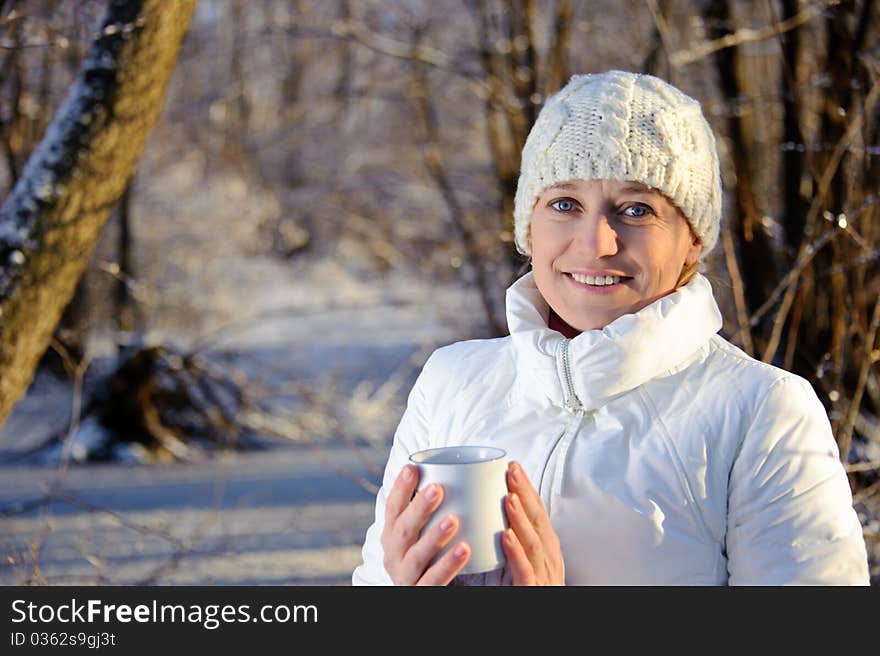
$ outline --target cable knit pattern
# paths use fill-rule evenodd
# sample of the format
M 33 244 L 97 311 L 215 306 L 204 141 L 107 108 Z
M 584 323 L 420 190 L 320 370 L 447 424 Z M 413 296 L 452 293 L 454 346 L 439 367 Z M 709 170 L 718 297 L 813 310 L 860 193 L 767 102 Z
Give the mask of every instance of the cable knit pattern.
M 639 182 L 664 194 L 682 210 L 703 244 L 702 258 L 712 249 L 717 241 L 721 218 L 722 190 L 715 138 L 698 102 L 655 76 L 618 71 L 601 74 L 575 75 L 562 90 L 548 99 L 529 135 L 524 147 L 514 209 L 516 246 L 522 254 L 529 255 L 528 239 L 529 225 L 534 204 L 542 191 L 555 184 L 574 180 L 607 179 Z

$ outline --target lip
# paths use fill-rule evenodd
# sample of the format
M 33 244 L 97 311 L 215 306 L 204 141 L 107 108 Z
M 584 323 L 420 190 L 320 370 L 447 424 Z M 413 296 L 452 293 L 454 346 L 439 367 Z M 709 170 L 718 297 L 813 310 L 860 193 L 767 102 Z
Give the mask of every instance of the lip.
M 608 295 L 613 294 L 622 288 L 626 286 L 626 282 L 631 278 L 627 276 L 621 276 L 623 279 L 619 282 L 611 285 L 597 286 L 578 282 L 572 277 L 571 273 L 576 273 L 580 274 L 581 272 L 576 270 L 572 272 L 565 272 L 564 276 L 569 283 L 577 290 L 582 293 L 598 295 Z M 594 273 L 585 273 L 582 275 L 605 276 L 609 275 L 614 276 L 619 274 L 596 272 Z
M 608 276 L 626 278 L 630 278 L 632 277 L 625 274 L 626 273 L 604 270 L 580 269 L 574 269 L 562 272 L 568 275 L 574 274 L 597 277 L 598 276 Z

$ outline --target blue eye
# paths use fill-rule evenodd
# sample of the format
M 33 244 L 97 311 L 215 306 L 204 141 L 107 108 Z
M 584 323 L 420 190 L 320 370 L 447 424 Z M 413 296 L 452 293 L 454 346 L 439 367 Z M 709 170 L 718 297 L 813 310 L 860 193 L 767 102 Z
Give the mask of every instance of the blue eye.
M 558 211 L 563 212 L 569 212 L 575 209 L 575 205 L 573 201 L 569 199 L 560 199 L 552 202 L 550 206 Z
M 654 213 L 652 209 L 646 205 L 638 204 L 629 206 L 623 209 L 623 213 L 627 216 L 633 218 L 644 218 Z

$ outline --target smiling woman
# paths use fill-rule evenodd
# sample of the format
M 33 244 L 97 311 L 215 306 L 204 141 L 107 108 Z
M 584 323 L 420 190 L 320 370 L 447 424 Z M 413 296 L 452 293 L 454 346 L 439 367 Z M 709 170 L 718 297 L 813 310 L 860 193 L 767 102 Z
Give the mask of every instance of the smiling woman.
M 425 364 L 396 433 L 376 505 L 375 523 L 367 530 L 362 563 L 353 573 L 354 584 L 614 584 L 701 585 L 868 584 L 867 556 L 861 527 L 825 410 L 807 380 L 755 360 L 718 335 L 722 319 L 708 281 L 696 268 L 718 239 L 721 220 L 721 182 L 714 136 L 696 101 L 656 77 L 615 71 L 574 77 L 543 108 L 525 144 L 514 210 L 516 245 L 533 267 L 506 292 L 509 338 L 460 342 L 437 350 Z M 459 517 L 427 523 L 442 507 L 444 490 L 432 485 L 418 491 L 418 471 L 406 463 L 410 453 L 431 448 L 468 444 L 504 448 L 510 462 L 504 508 L 509 528 L 498 537 L 507 561 L 499 570 L 460 575 L 471 554 L 462 540 L 434 562 L 434 556 L 457 538 Z

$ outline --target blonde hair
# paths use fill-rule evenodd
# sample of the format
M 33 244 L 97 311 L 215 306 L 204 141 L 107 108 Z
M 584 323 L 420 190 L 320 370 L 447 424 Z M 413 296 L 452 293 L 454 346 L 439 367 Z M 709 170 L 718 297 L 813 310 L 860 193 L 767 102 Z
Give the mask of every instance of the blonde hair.
M 698 273 L 700 259 L 698 257 L 695 261 L 689 264 L 686 261 L 683 266 L 677 282 L 674 288 L 675 291 L 688 283 Z M 698 240 L 699 238 L 694 229 L 690 221 L 679 208 L 678 210 L 680 215 L 684 218 L 688 226 L 691 238 Z
M 685 264 L 683 267 L 678 280 L 674 288 L 676 290 L 685 285 L 697 274 L 699 266 L 699 261 L 697 260 L 690 264 Z

